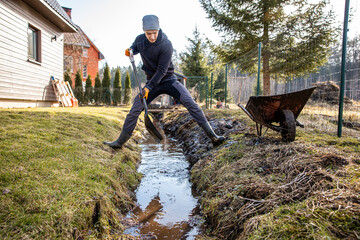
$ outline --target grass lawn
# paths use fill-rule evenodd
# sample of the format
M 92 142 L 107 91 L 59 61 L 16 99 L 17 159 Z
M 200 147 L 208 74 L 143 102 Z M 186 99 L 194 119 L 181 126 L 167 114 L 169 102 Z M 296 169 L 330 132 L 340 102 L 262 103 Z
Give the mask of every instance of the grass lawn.
M 119 222 L 122 214 L 134 204 L 130 191 L 136 187 L 141 177 L 136 171 L 141 149 L 134 143 L 143 137 L 144 124 L 139 121 L 133 137 L 121 150 L 115 151 L 106 146 L 102 142 L 116 139 L 129 108 L 80 107 L 82 108 L 54 108 L 0 109 L 0 160 L 1 164 L 0 173 L 0 239 L 67 239 L 80 236 L 93 237 L 105 236 L 110 233 L 110 229 L 121 229 Z

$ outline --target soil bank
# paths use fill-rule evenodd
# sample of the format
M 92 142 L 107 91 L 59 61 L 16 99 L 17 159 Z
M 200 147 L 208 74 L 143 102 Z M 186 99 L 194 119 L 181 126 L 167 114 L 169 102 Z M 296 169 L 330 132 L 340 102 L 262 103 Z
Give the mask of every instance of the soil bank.
M 305 130 L 297 129 L 296 141 L 289 143 L 282 142 L 279 133 L 269 131 L 265 137 L 260 138 L 255 135 L 254 124 L 238 111 L 230 110 L 213 110 L 205 112 L 216 133 L 228 137 L 227 142 L 213 149 L 210 141 L 204 134 L 202 130 L 186 111 L 179 111 L 165 114 L 162 119 L 164 130 L 181 143 L 184 152 L 191 165 L 191 179 L 200 195 L 201 208 L 205 223 L 206 232 L 197 239 L 310 239 L 343 239 L 360 239 L 360 150 L 359 139 L 355 137 L 338 138 L 332 134 L 319 132 L 315 127 L 308 128 L 305 121 Z

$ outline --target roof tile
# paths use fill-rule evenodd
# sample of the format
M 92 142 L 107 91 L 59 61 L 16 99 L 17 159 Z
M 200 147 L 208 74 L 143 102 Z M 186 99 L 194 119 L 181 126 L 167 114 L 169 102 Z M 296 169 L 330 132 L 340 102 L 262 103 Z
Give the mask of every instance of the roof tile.
M 70 17 L 67 14 L 61 6 L 56 0 L 43 0 L 51 7 L 67 21 L 74 27 L 76 28 L 77 27 L 76 24 L 74 24 Z

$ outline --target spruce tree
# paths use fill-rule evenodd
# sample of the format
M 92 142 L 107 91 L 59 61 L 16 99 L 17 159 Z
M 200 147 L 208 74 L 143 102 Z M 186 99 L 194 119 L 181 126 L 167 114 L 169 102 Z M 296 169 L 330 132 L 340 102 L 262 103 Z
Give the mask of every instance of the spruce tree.
M 92 80 L 90 75 L 89 74 L 86 80 L 85 87 L 84 99 L 84 103 L 88 103 L 87 104 L 92 102 L 93 95 Z
M 131 85 L 130 76 L 129 72 L 127 72 L 125 80 L 125 87 L 124 92 L 125 90 L 124 99 L 124 104 L 130 104 L 131 100 L 132 92 Z
M 121 82 L 121 77 L 120 70 L 118 67 L 115 73 L 114 81 L 113 86 L 113 100 L 115 107 L 117 104 L 121 104 L 121 93 L 122 89 Z
M 210 69 L 207 63 L 209 58 L 206 55 L 206 51 L 207 47 L 204 41 L 200 36 L 200 33 L 196 27 L 193 33 L 193 39 L 187 38 L 190 44 L 187 48 L 187 52 L 180 53 L 181 64 L 180 66 L 183 74 L 190 77 L 204 77 L 202 78 L 189 78 L 187 82 L 187 86 L 191 88 L 197 85 L 197 90 L 200 98 L 199 99 L 200 102 L 206 98 L 206 87 L 205 76 L 207 76 L 210 70 Z M 210 93 L 210 91 L 207 92 Z
M 265 95 L 270 95 L 270 79 L 271 75 L 283 75 L 283 79 L 289 76 L 301 75 L 315 70 L 326 62 L 330 50 L 330 46 L 335 40 L 337 31 L 334 28 L 334 18 L 333 13 L 325 11 L 327 4 L 327 0 L 321 0 L 316 3 L 312 3 L 308 0 L 220 0 L 216 1 L 208 0 L 200 0 L 202 6 L 208 15 L 217 31 L 221 32 L 225 35 L 221 44 L 213 48 L 225 62 L 234 61 L 244 61 L 244 64 L 239 64 L 240 71 L 245 72 L 255 72 L 257 65 L 257 56 L 256 51 L 259 41 L 263 43 L 261 54 L 263 73 L 263 90 Z M 294 10 L 290 14 L 286 14 L 285 8 L 290 7 Z M 254 50 L 255 54 L 250 56 L 248 53 Z M 241 55 L 244 59 L 240 59 Z
M 224 102 L 225 100 L 225 72 L 223 68 L 218 74 L 214 83 L 213 92 L 214 98 L 218 101 Z M 227 87 L 227 103 L 231 100 L 230 93 L 229 89 Z
M 181 64 L 181 68 L 182 72 L 185 76 L 191 76 L 204 77 L 208 75 L 209 71 L 207 64 L 207 58 L 205 52 L 206 48 L 206 44 L 205 44 L 200 36 L 200 33 L 196 27 L 193 33 L 194 37 L 193 39 L 187 38 L 190 44 L 187 48 L 187 51 L 180 53 Z M 198 78 L 194 79 L 190 78 L 187 83 L 188 87 L 193 87 L 202 80 Z M 205 90 L 204 83 L 200 83 L 202 84 L 201 88 Z
M 75 89 L 74 94 L 77 99 L 79 103 L 83 103 L 84 101 L 84 93 L 82 80 L 82 76 L 80 70 L 78 70 L 75 77 Z
M 101 102 L 101 83 L 99 75 L 99 74 L 98 72 L 95 78 L 94 95 L 93 99 L 94 97 L 95 104 L 100 104 Z
M 111 82 L 110 70 L 108 64 L 106 63 L 103 76 L 102 85 L 103 102 L 108 105 L 112 104 L 111 103 L 110 82 L 111 84 L 110 80 Z

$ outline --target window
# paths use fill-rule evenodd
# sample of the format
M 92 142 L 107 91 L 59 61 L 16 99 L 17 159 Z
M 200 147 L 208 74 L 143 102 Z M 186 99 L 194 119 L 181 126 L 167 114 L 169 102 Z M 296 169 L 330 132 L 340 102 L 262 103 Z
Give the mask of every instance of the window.
M 83 78 L 87 78 L 87 65 L 83 65 Z
M 41 62 L 41 31 L 30 25 L 29 24 L 28 31 L 28 59 L 31 60 L 38 62 Z
M 88 57 L 88 49 L 84 48 L 83 49 L 83 57 Z

